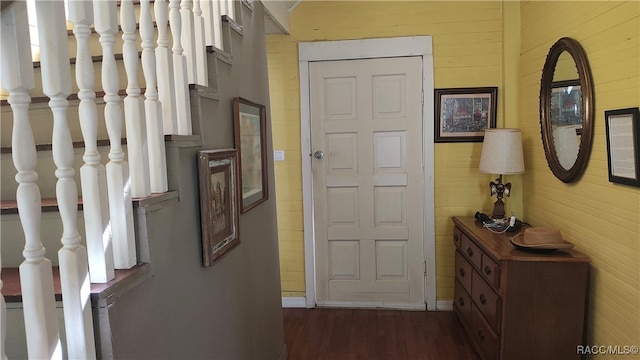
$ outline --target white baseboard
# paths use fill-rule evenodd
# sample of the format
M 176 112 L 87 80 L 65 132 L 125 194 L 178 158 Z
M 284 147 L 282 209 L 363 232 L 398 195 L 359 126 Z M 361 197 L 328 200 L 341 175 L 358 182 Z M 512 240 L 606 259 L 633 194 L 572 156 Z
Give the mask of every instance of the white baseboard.
M 317 305 L 328 307 L 340 307 L 363 308 L 369 308 L 373 307 L 408 310 L 425 310 L 423 305 L 409 304 L 386 304 L 382 303 L 378 304 L 347 302 L 328 302 Z M 282 297 L 282 308 L 306 308 L 306 301 L 305 297 Z M 436 302 L 436 311 L 453 311 L 453 300 L 440 300 Z
M 436 311 L 453 311 L 453 301 L 449 300 L 445 301 L 437 301 L 436 304 Z
M 306 308 L 306 298 L 304 297 L 282 297 L 282 307 L 285 308 Z
M 415 304 L 407 303 L 395 303 L 373 302 L 362 302 L 340 301 L 326 301 L 324 302 L 318 302 L 318 306 L 322 307 L 339 308 L 351 308 L 358 309 L 356 308 L 369 309 L 390 309 L 401 310 L 424 311 L 426 310 L 426 304 L 422 303 Z

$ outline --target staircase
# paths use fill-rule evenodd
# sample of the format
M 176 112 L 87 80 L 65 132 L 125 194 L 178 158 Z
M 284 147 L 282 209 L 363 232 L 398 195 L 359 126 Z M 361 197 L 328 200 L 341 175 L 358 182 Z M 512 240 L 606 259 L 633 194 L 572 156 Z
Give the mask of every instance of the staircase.
M 217 93 L 216 70 L 208 61 L 211 56 L 224 62 L 231 59 L 231 32 L 241 32 L 242 26 L 234 20 L 236 11 L 251 2 L 226 0 L 94 0 L 59 1 L 2 1 L 1 78 L 2 96 L 0 148 L 2 181 L 0 196 L 2 207 L 1 250 L 2 279 L 0 285 L 0 359 L 6 359 L 5 337 L 14 342 L 16 326 L 24 326 L 28 358 L 86 358 L 109 357 L 108 330 L 102 329 L 97 308 L 108 307 L 108 298 L 116 292 L 135 285 L 151 274 L 146 242 L 145 210 L 161 202 L 178 201 L 180 184 L 171 178 L 170 142 L 199 143 L 199 125 L 192 122 L 191 112 L 193 95 L 215 98 Z M 15 326 L 16 317 L 7 319 L 5 296 L 12 310 L 18 302 L 23 309 L 24 323 Z M 36 30 L 40 45 L 33 46 L 29 31 L 34 39 Z

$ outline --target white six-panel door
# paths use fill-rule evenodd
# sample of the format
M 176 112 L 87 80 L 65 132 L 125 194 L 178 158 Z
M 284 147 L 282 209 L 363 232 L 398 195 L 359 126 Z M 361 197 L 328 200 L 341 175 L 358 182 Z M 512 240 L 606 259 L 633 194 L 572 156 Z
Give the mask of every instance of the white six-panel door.
M 423 193 L 422 163 L 422 60 L 419 56 L 390 58 L 313 62 L 309 64 L 310 86 L 311 148 L 317 157 L 312 160 L 317 301 L 318 305 L 347 306 L 380 306 L 406 308 L 424 308 Z

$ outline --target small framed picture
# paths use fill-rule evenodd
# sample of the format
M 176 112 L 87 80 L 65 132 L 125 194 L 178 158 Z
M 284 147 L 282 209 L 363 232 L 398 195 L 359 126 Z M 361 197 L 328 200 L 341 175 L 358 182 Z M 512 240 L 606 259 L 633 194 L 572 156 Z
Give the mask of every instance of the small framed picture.
M 239 97 L 233 99 L 234 126 L 235 146 L 239 151 L 241 202 L 241 213 L 245 213 L 268 199 L 266 119 L 266 109 L 264 105 L 260 105 Z
M 206 150 L 198 152 L 198 160 L 202 242 L 203 250 L 203 266 L 207 267 L 211 266 L 231 250 L 240 244 L 239 233 L 239 215 L 237 181 L 237 153 L 235 149 L 224 149 L 220 150 Z
M 461 88 L 435 89 L 435 137 L 434 142 L 482 142 L 484 137 L 484 130 L 488 128 L 496 128 L 497 96 L 497 87 L 482 87 L 480 88 Z
M 640 144 L 639 146 L 640 137 L 639 108 L 628 108 L 622 109 L 605 111 L 606 134 L 607 144 L 608 163 L 609 181 L 611 182 L 640 187 Z

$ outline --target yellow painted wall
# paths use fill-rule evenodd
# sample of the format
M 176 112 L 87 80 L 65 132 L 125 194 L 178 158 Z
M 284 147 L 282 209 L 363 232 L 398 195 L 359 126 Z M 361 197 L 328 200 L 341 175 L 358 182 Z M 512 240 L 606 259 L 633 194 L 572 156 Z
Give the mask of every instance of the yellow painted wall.
M 527 171 L 523 178 L 526 191 L 523 198 L 526 220 L 536 225 L 551 225 L 560 228 L 565 239 L 576 244 L 578 250 L 590 256 L 592 261 L 590 295 L 587 320 L 587 344 L 604 345 L 640 345 L 640 188 L 610 183 L 608 179 L 604 111 L 607 110 L 640 106 L 640 2 L 593 2 L 589 1 L 545 2 L 532 1 L 523 3 L 521 9 L 522 36 L 520 117 L 524 136 Z M 595 102 L 595 121 L 592 152 L 585 173 L 577 183 L 565 184 L 555 178 L 549 169 L 543 151 L 538 118 L 538 103 L 540 76 L 546 54 L 555 41 L 564 36 L 575 38 L 584 47 L 590 63 L 594 82 Z
M 511 197 L 506 203 L 528 222 L 538 226 L 551 225 L 560 228 L 564 237 L 592 259 L 591 282 L 587 318 L 587 345 L 639 345 L 640 333 L 640 188 L 610 183 L 607 177 L 607 160 L 604 118 L 604 110 L 640 106 L 640 2 L 589 1 L 469 2 L 325 2 L 305 0 L 293 11 L 291 36 L 270 36 L 268 40 L 274 147 L 287 150 L 287 161 L 276 164 L 276 171 L 283 296 L 304 296 L 304 263 L 302 230 L 299 84 L 297 61 L 297 43 L 307 41 L 422 35 L 433 35 L 435 88 L 487 86 L 499 86 L 498 127 L 522 127 L 525 150 L 526 173 L 506 180 L 514 182 L 515 199 Z M 547 52 L 553 43 L 562 36 L 570 36 L 581 42 L 589 58 L 595 85 L 595 109 L 594 144 L 586 172 L 576 184 L 565 184 L 555 178 L 547 166 L 540 137 L 538 101 L 541 72 Z M 481 143 L 435 144 L 437 300 L 450 300 L 453 292 L 453 256 L 451 215 L 472 215 L 477 210 L 490 211 L 492 200 L 485 188 L 491 177 L 477 172 Z
M 512 116 L 505 122 L 504 94 L 517 101 L 517 89 L 506 92 L 504 77 L 503 56 L 503 3 L 494 1 L 486 2 L 384 1 L 303 1 L 291 14 L 291 35 L 268 36 L 267 42 L 271 97 L 271 111 L 275 149 L 285 149 L 287 161 L 276 163 L 276 187 L 278 210 L 282 288 L 283 296 L 305 296 L 304 270 L 301 166 L 299 85 L 297 47 L 299 42 L 423 35 L 431 35 L 433 39 L 435 88 L 499 86 L 498 127 L 518 125 Z M 490 213 L 494 199 L 489 198 L 488 184 L 494 176 L 479 173 L 477 169 L 482 143 L 444 143 L 435 145 L 437 299 L 450 300 L 453 296 L 454 271 L 451 215 L 472 215 L 478 210 Z M 506 203 L 521 209 L 521 199 L 516 196 Z M 506 180 L 517 182 L 519 175 Z M 515 113 L 515 108 L 509 108 L 506 113 Z M 514 193 L 518 194 L 519 186 L 514 186 Z M 508 67 L 509 71 L 516 71 L 517 67 Z M 514 55 L 507 53 L 506 59 Z

